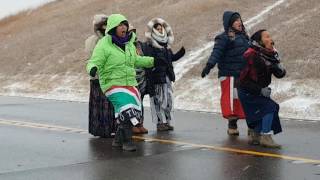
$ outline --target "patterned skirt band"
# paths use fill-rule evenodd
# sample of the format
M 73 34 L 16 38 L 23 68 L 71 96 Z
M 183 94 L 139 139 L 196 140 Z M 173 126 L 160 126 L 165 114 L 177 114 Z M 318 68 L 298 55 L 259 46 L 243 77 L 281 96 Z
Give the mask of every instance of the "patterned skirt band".
M 128 86 L 113 86 L 106 92 L 106 96 L 111 103 L 113 104 L 115 112 L 115 117 L 122 121 L 126 119 L 130 119 L 135 118 L 139 120 L 140 122 L 141 116 L 141 101 L 140 94 L 137 88 L 136 87 Z

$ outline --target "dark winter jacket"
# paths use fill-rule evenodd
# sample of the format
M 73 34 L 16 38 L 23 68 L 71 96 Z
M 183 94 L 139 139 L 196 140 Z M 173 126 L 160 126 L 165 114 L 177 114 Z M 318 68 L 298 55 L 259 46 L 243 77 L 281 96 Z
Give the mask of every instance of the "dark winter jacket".
M 244 52 L 248 49 L 249 45 L 249 39 L 243 26 L 243 32 L 235 32 L 235 36 L 231 37 L 227 34 L 231 30 L 230 23 L 231 16 L 235 14 L 241 15 L 237 12 L 225 11 L 223 17 L 224 32 L 220 34 L 215 37 L 215 44 L 212 52 L 209 58 L 208 63 L 214 66 L 218 63 L 218 67 L 219 71 L 218 75 L 219 77 L 224 76 L 230 76 L 239 77 L 240 71 L 245 65 L 245 61 L 243 57 Z
M 152 68 L 150 74 L 153 84 L 162 84 L 166 83 L 166 76 L 168 76 L 170 80 L 170 81 L 174 82 L 175 80 L 175 75 L 172 62 L 176 61 L 182 57 L 185 54 L 180 51 L 179 51 L 175 54 L 173 54 L 172 50 L 168 48 L 164 47 L 165 48 L 157 48 L 148 43 L 146 43 L 142 48 L 143 53 L 145 56 L 149 56 L 154 57 L 156 63 L 155 64 L 154 68 Z
M 284 77 L 286 73 L 285 69 L 280 67 L 280 61 L 278 61 L 278 56 L 276 51 L 267 51 L 266 49 L 253 46 L 245 52 L 244 57 L 248 63 L 245 67 L 241 72 L 239 80 L 240 81 L 239 88 L 247 91 L 254 95 L 260 95 L 261 89 L 270 85 L 271 81 L 272 74 L 278 78 Z

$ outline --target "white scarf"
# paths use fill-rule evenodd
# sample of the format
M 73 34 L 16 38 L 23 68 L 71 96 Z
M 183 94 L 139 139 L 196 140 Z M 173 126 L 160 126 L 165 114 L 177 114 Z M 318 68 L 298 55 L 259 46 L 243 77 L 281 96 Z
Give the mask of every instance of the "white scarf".
M 152 20 L 148 22 L 147 27 L 147 31 L 145 32 L 145 36 L 148 42 L 151 43 L 152 46 L 158 48 L 165 48 L 159 44 L 167 44 L 167 48 L 170 48 L 174 41 L 174 37 L 173 32 L 170 26 L 167 22 L 160 18 L 153 18 Z M 158 23 L 161 24 L 163 27 L 163 33 L 158 32 L 153 26 Z
M 151 35 L 153 39 L 162 44 L 167 44 L 168 42 L 168 38 L 167 33 L 164 28 L 161 34 L 159 31 L 154 28 L 153 27 Z

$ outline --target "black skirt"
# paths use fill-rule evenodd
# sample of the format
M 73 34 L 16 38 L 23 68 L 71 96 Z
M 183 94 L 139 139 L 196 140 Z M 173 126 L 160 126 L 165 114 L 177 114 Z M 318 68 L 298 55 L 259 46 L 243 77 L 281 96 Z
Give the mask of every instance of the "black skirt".
M 114 114 L 114 109 L 110 101 L 109 102 L 101 89 L 98 80 L 90 80 L 90 87 L 89 108 L 89 133 L 95 136 L 103 137 L 106 138 L 113 137 L 115 133 L 116 129 L 116 122 Z

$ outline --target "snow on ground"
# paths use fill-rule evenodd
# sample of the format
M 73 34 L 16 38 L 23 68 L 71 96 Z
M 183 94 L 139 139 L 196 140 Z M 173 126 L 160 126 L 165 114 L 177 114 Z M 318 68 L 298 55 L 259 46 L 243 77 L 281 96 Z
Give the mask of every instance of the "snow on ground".
M 26 81 L 22 82 L 21 81 L 3 86 L 1 95 L 8 96 L 21 96 L 25 97 L 38 98 L 60 100 L 79 101 L 84 102 L 88 101 L 89 93 L 88 86 L 84 87 L 81 85 L 80 81 L 88 81 L 87 77 L 84 77 L 79 74 L 73 74 L 67 73 L 64 75 L 59 76 L 57 75 L 52 76 L 50 75 L 40 75 L 32 76 L 28 77 Z M 34 83 L 31 81 L 35 79 L 40 80 L 40 84 Z
M 43 5 L 47 3 L 55 1 L 56 0 L 0 0 L 0 5 L 1 9 L 0 14 L 0 19 L 1 19 L 8 16 L 13 15 L 21 11 L 27 10 L 31 10 Z
M 314 80 L 309 80 L 302 82 L 297 80 L 283 79 L 278 80 L 274 78 L 272 83 L 270 87 L 272 88 L 272 97 L 276 102 L 280 104 L 280 116 L 288 118 L 297 119 L 320 120 L 320 91 L 318 91 L 320 85 L 317 87 L 314 86 Z M 221 93 L 220 88 L 220 84 L 217 78 L 213 79 L 215 80 L 204 78 L 206 79 L 195 77 L 184 82 L 185 86 L 185 89 L 178 89 L 175 93 L 175 108 L 180 109 L 215 112 L 221 113 L 220 106 L 220 97 Z

